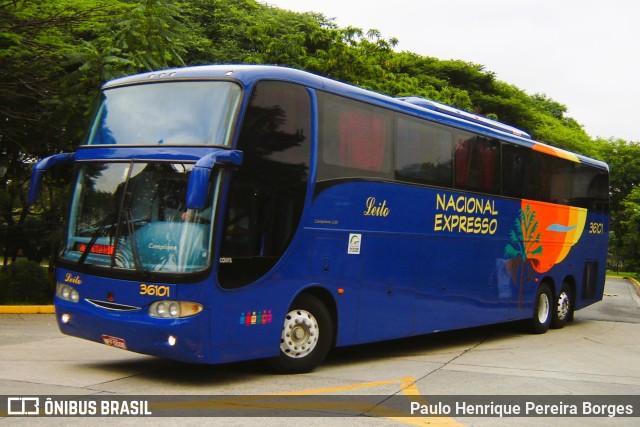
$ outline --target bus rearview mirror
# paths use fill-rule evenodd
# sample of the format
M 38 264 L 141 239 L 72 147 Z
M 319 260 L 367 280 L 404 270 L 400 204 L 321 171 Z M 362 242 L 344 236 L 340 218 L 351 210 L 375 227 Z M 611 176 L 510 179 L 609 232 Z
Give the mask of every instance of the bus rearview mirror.
M 72 164 L 75 158 L 75 153 L 62 153 L 47 157 L 39 161 L 33 168 L 30 183 L 28 198 L 29 204 L 35 204 L 39 196 L 41 191 L 43 178 L 46 171 L 55 166 L 61 165 Z
M 204 208 L 207 196 L 208 186 L 213 169 L 216 164 L 225 165 L 238 166 L 242 165 L 243 155 L 242 151 L 236 150 L 220 150 L 208 154 L 197 161 L 190 175 L 187 190 L 187 208 L 200 210 Z

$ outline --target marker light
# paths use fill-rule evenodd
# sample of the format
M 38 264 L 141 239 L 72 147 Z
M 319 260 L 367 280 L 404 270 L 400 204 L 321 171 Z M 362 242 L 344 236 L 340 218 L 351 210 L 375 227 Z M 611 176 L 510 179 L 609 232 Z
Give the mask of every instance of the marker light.
M 60 298 L 64 300 L 76 303 L 78 302 L 80 298 L 79 294 L 77 290 L 71 286 L 63 283 L 57 282 L 56 287 L 56 295 Z
M 157 318 L 180 318 L 189 317 L 198 314 L 203 310 L 203 306 L 198 303 L 182 301 L 168 301 L 158 301 L 153 303 L 149 308 L 149 316 Z

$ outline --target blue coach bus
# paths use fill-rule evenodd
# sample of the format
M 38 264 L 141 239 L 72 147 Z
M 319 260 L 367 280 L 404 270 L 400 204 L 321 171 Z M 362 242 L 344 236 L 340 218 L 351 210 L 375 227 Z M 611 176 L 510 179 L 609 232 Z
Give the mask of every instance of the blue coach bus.
M 602 299 L 605 275 L 608 225 L 608 165 L 534 141 L 528 134 L 509 126 L 421 98 L 395 99 L 298 70 L 269 66 L 216 65 L 183 68 L 125 77 L 104 84 L 102 102 L 86 142 L 73 153 L 56 154 L 39 162 L 34 168 L 29 199 L 36 201 L 45 171 L 57 165 L 73 166 L 75 175 L 62 247 L 57 262 L 55 312 L 62 333 L 136 352 L 193 363 L 221 363 L 267 357 L 279 372 L 310 372 L 323 360 L 330 348 L 522 319 L 538 334 L 572 320 L 574 311 Z

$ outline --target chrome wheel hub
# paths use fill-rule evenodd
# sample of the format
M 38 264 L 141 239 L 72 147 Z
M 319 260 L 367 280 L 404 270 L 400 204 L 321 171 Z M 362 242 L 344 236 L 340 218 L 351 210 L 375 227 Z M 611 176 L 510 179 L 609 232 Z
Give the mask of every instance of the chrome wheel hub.
M 557 310 L 558 319 L 562 320 L 566 318 L 568 316 L 570 308 L 570 301 L 567 292 L 563 292 L 559 295 L 558 299 L 558 303 Z
M 311 353 L 318 343 L 319 333 L 319 329 L 318 322 L 312 314 L 305 310 L 295 310 L 288 313 L 285 320 L 281 337 L 281 351 L 286 355 L 292 358 L 301 358 Z

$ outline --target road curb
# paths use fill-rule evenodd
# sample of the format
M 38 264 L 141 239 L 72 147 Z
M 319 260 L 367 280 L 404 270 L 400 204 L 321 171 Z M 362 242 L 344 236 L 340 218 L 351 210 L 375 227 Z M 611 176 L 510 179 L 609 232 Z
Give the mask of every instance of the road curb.
M 30 305 L 26 306 L 0 306 L 0 314 L 51 314 L 55 313 L 53 305 Z
M 627 277 L 625 278 L 634 285 L 636 289 L 636 293 L 640 298 L 640 282 L 633 278 Z

